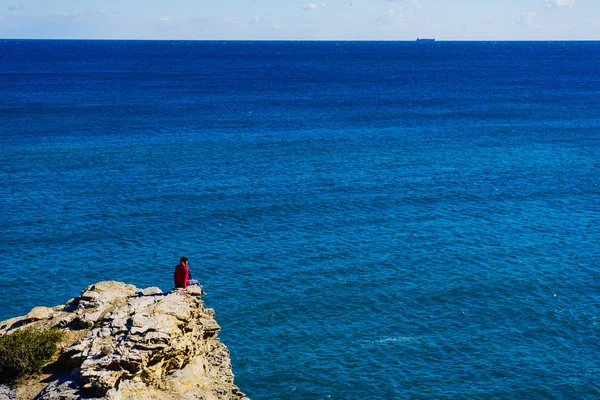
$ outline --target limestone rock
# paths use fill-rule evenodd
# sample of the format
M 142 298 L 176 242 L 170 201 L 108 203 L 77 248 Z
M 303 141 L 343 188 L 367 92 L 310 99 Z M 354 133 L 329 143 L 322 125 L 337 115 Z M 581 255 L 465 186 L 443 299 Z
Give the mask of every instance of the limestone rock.
M 52 382 L 36 396 L 35 400 L 42 398 L 50 400 L 77 400 L 85 398 L 78 387 L 73 381 L 64 379 L 60 379 Z
M 161 289 L 157 287 L 149 287 L 138 292 L 138 295 L 142 296 L 159 295 L 163 293 Z
M 11 400 L 16 398 L 16 393 L 9 387 L 5 385 L 0 385 L 0 400 Z
M 85 398 L 121 399 L 242 399 L 245 395 L 235 386 L 228 349 L 218 339 L 219 328 L 212 309 L 204 309 L 201 288 L 193 286 L 164 293 L 157 288 L 138 289 L 134 286 L 112 281 L 98 283 L 85 289 L 80 296 L 70 301 L 62 308 L 37 307 L 26 316 L 0 323 L 0 334 L 27 326 L 46 328 L 59 327 L 70 332 L 60 356 L 52 369 L 58 371 L 45 381 L 48 385 L 35 398 L 41 400 L 67 400 Z
M 26 320 L 31 321 L 43 320 L 51 318 L 54 314 L 55 312 L 52 308 L 44 307 L 38 306 L 40 307 L 36 307 L 29 312 L 25 317 Z

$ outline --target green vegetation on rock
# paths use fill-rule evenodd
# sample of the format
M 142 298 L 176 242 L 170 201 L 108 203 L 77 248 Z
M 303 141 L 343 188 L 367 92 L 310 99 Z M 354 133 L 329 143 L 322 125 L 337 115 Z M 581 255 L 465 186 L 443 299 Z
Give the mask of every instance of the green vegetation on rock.
M 57 350 L 57 346 L 64 336 L 64 332 L 56 329 L 44 330 L 36 330 L 32 328 L 28 328 L 23 330 L 18 330 L 12 333 L 0 337 L 0 384 L 5 383 L 11 383 L 26 375 L 35 373 L 41 370 L 44 365 L 53 358 Z

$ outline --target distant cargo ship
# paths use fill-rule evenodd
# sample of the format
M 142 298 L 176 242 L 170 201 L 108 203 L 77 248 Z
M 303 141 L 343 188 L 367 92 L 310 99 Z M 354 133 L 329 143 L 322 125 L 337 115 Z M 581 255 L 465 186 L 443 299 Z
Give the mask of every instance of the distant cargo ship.
M 436 40 L 433 38 L 417 38 L 416 42 L 433 42 Z

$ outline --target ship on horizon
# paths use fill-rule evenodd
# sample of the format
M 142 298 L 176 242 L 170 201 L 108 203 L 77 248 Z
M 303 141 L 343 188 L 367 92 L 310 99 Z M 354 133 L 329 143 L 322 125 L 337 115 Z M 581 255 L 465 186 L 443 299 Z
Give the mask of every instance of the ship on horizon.
M 417 38 L 416 41 L 419 42 L 434 42 L 435 40 L 435 38 Z

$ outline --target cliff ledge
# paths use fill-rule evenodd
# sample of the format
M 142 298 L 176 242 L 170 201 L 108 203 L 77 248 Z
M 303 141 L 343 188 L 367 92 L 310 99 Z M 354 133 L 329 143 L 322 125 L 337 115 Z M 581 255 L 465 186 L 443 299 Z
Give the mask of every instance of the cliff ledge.
M 89 286 L 79 296 L 63 305 L 52 308 L 36 307 L 27 315 L 0 322 L 0 336 L 27 327 L 38 329 L 60 328 L 66 332 L 57 358 L 45 367 L 41 376 L 24 380 L 17 388 L 0 387 L 0 399 L 16 399 L 63 400 L 96 398 L 121 400 L 134 399 L 208 399 L 241 400 L 245 395 L 235 386 L 228 349 L 218 338 L 219 327 L 212 309 L 205 308 L 198 287 L 190 286 L 187 290 L 177 289 L 165 294 L 158 288 L 139 289 L 135 286 L 113 281 L 105 281 Z

